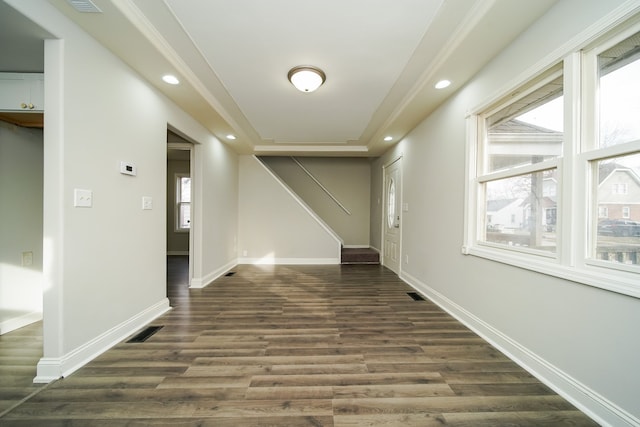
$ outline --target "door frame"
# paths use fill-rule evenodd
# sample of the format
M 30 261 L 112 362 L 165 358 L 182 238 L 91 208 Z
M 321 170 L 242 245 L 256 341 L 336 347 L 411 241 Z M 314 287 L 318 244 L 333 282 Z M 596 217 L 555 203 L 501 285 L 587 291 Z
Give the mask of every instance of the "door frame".
M 195 144 L 189 141 L 185 142 L 167 142 L 167 149 L 190 151 L 189 160 L 189 166 L 191 181 L 191 221 L 189 231 L 189 253 L 188 258 L 189 262 L 188 285 L 190 288 L 194 273 L 194 229 L 197 225 L 193 224 L 197 221 L 197 215 L 194 219 L 194 198 L 195 192 L 193 191 L 194 185 Z M 167 194 L 166 200 L 171 200 L 171 195 Z M 175 129 L 169 128 L 171 130 L 175 133 Z
M 382 166 L 382 193 L 381 197 L 382 201 L 381 224 L 381 263 L 384 267 L 385 242 L 386 216 L 387 203 L 386 196 L 387 172 L 388 168 L 398 162 L 399 170 L 400 192 L 396 193 L 396 197 L 399 197 L 398 201 L 400 220 L 400 228 L 398 240 L 398 271 L 395 273 L 400 276 L 402 269 L 402 246 L 403 224 L 403 216 L 402 212 L 403 200 L 403 166 L 402 164 L 403 154 L 400 154 L 393 158 Z

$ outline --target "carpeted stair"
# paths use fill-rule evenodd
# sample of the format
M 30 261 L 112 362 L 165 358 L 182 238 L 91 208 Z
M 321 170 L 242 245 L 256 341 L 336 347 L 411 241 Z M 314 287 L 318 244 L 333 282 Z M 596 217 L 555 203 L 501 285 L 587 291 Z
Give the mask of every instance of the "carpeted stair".
M 379 254 L 376 250 L 369 248 L 342 248 L 341 259 L 341 264 L 380 264 Z

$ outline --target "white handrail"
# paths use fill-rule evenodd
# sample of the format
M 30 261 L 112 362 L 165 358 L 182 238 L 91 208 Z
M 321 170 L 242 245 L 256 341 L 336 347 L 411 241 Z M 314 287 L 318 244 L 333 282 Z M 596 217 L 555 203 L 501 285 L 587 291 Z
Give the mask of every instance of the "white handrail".
M 351 215 L 350 211 L 322 184 L 302 163 L 292 156 L 291 158 L 310 178 L 330 197 L 343 211 L 349 215 Z

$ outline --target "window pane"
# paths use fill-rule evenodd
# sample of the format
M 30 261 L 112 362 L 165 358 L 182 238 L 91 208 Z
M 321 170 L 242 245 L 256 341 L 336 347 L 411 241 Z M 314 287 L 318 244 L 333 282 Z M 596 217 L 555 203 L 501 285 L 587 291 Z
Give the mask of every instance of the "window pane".
M 599 76 L 600 132 L 599 145 L 603 147 L 634 141 L 640 139 L 640 32 L 604 52 L 598 56 Z
M 556 169 L 487 182 L 485 186 L 485 222 L 484 241 L 512 246 L 518 246 L 553 252 L 556 252 L 556 239 L 557 207 L 556 196 L 557 192 Z
M 182 229 L 189 229 L 190 227 L 190 204 L 188 203 L 181 203 L 179 207 L 179 228 Z
M 562 77 L 558 77 L 537 90 L 488 117 L 486 121 L 486 145 L 487 163 L 485 169 L 488 172 L 507 169 L 512 167 L 537 163 L 562 155 L 563 131 L 563 114 Z
M 598 213 L 604 212 L 608 214 L 604 217 L 600 216 L 597 226 L 595 256 L 598 259 L 627 264 L 640 264 L 640 152 L 631 155 L 596 161 L 597 173 L 596 197 Z
M 180 193 L 179 202 L 190 202 L 191 182 L 191 178 L 189 177 L 180 177 L 179 179 L 180 189 Z

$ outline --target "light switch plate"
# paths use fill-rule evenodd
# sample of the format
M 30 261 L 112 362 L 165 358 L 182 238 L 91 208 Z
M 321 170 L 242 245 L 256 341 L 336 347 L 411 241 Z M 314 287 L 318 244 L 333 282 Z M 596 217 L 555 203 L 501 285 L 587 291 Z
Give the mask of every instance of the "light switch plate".
M 142 199 L 142 209 L 145 210 L 149 210 L 153 209 L 153 202 L 152 197 L 148 196 L 143 196 Z
M 83 189 L 74 189 L 74 207 L 92 207 L 92 191 Z

